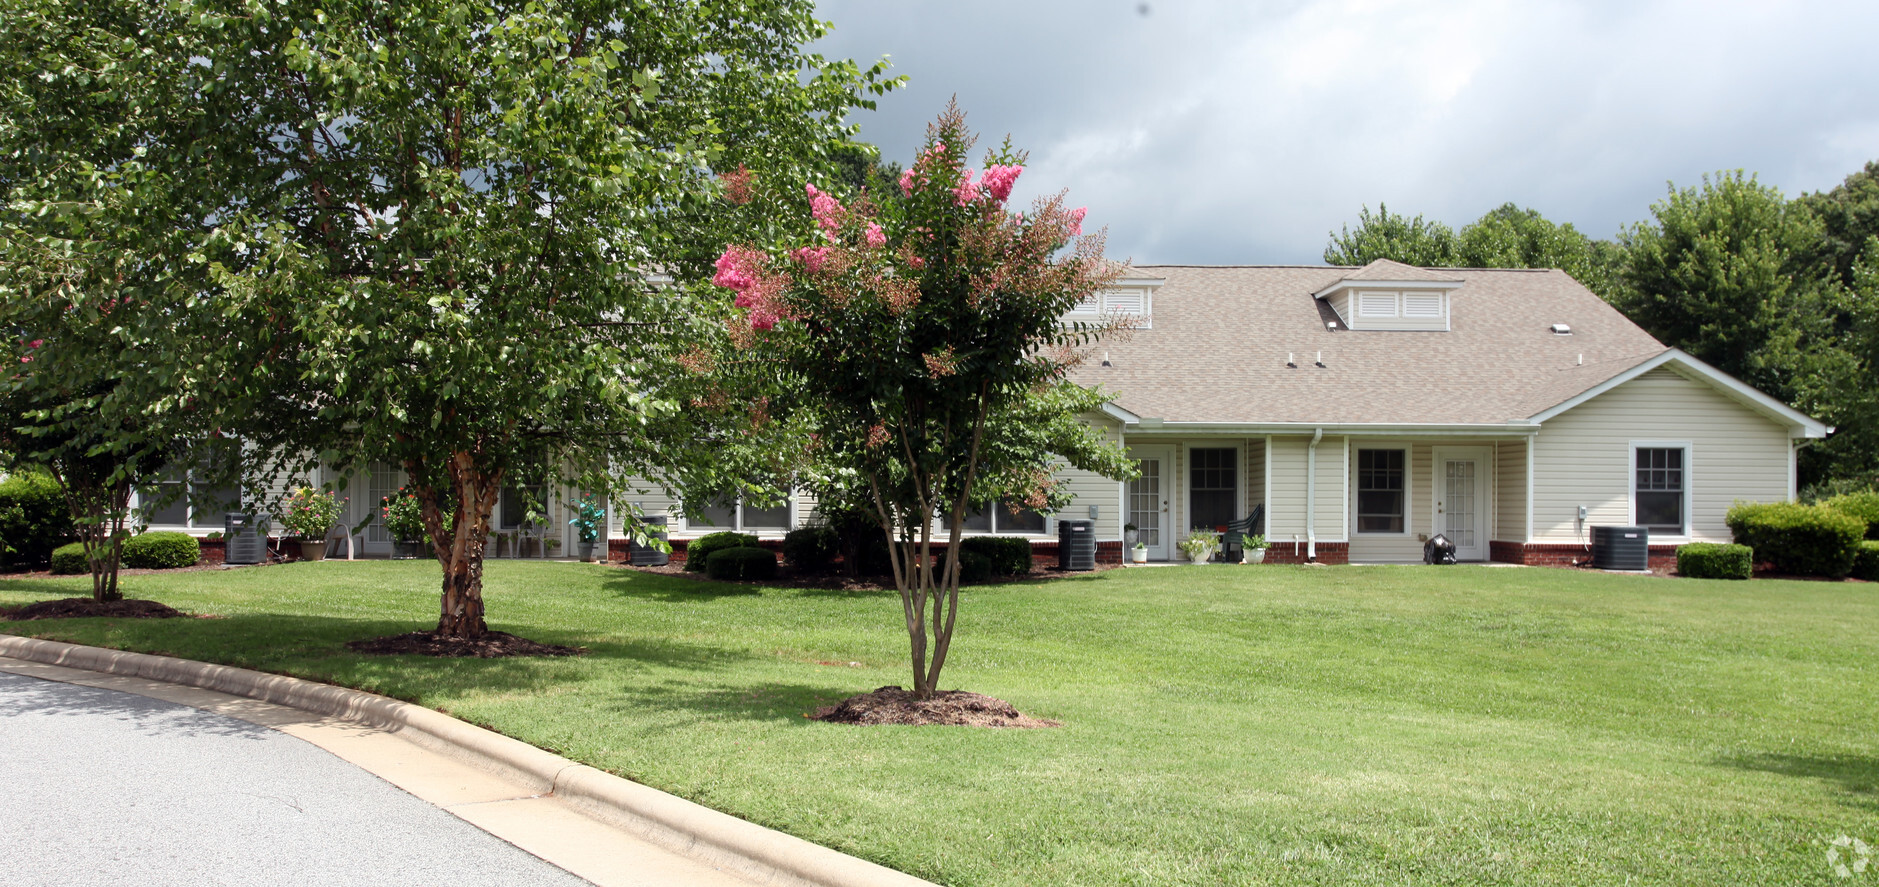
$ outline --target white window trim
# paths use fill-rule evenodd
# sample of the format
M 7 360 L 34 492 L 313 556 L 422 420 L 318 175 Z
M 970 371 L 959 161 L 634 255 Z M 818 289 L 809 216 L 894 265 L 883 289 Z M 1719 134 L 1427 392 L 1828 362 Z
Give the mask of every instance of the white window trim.
M 1386 320 L 1401 319 L 1403 310 L 1401 294 L 1396 292 L 1371 290 L 1356 290 L 1354 294 L 1354 313 L 1359 320 L 1372 319 L 1381 319 Z M 1385 297 L 1389 299 L 1391 310 L 1389 314 L 1378 314 L 1370 313 L 1365 310 L 1364 301 L 1366 296 Z
M 1414 461 L 1414 450 L 1412 444 L 1405 442 L 1389 442 L 1357 441 L 1350 444 L 1350 494 L 1347 506 L 1349 510 L 1349 527 L 1353 536 L 1376 538 L 1399 538 L 1414 535 L 1411 500 L 1414 487 L 1413 465 Z M 1403 531 L 1397 532 L 1360 531 L 1356 525 L 1361 519 L 1357 503 L 1360 490 L 1358 461 L 1361 450 L 1399 450 L 1404 454 L 1402 504 Z
M 1187 537 L 1193 527 L 1191 512 L 1192 488 L 1192 451 L 1196 449 L 1231 449 L 1235 451 L 1236 478 L 1233 500 L 1236 510 L 1233 519 L 1237 520 L 1243 517 L 1237 511 L 1245 501 L 1247 490 L 1245 471 L 1249 468 L 1246 448 L 1243 443 L 1233 440 L 1213 441 L 1193 441 L 1185 443 L 1180 450 L 1182 461 L 1178 482 L 1181 495 L 1181 514 L 1183 519 L 1176 535 L 1170 538 L 1177 542 Z
M 1054 513 L 1039 512 L 1044 522 L 1044 529 L 1034 532 L 1002 532 L 998 530 L 999 514 L 1010 514 L 1006 509 L 1007 503 L 994 501 L 989 508 L 991 525 L 991 530 L 967 530 L 962 527 L 961 538 L 967 538 L 977 536 L 996 536 L 1000 537 L 1042 539 L 1055 535 L 1058 518 Z M 936 535 L 946 532 L 945 519 L 941 518 L 936 518 L 934 531 Z
M 763 527 L 748 529 L 744 526 L 744 499 L 741 494 L 735 497 L 732 526 L 719 526 L 706 523 L 701 520 L 695 521 L 690 512 L 684 512 L 681 504 L 683 532 L 735 532 L 757 535 L 768 533 L 787 533 L 802 526 L 799 519 L 799 492 L 792 487 L 786 491 L 787 498 L 785 504 L 788 510 L 787 527 Z
M 1631 440 L 1627 452 L 1627 526 L 1638 526 L 1636 505 L 1637 485 L 1637 452 L 1642 449 L 1683 449 L 1682 529 L 1680 533 L 1663 536 L 1652 533 L 1650 541 L 1654 543 L 1661 538 L 1675 544 L 1692 540 L 1694 471 L 1694 450 L 1692 440 Z
M 193 471 L 184 471 L 181 483 L 184 488 L 180 502 L 185 508 L 187 517 L 182 523 L 159 523 L 153 522 L 140 524 L 150 531 L 178 531 L 188 533 L 206 533 L 223 531 L 226 525 L 225 520 L 219 518 L 211 523 L 198 522 L 195 518 L 197 507 L 190 499 L 196 484 Z M 144 496 L 142 490 L 133 488 L 129 504 L 133 524 L 145 517 L 142 513 Z M 238 481 L 235 488 L 239 501 L 233 510 L 248 511 L 249 501 L 244 490 Z

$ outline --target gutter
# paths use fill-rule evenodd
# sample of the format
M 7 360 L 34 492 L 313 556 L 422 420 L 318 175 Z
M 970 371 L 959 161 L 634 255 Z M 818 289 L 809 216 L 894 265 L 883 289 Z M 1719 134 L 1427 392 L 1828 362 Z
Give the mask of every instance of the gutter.
M 1307 558 L 1308 562 L 1316 562 L 1315 535 L 1315 521 L 1316 451 L 1323 437 L 1324 432 L 1323 427 L 1315 428 L 1315 432 L 1308 445 L 1307 466 L 1307 496 L 1306 500 Z

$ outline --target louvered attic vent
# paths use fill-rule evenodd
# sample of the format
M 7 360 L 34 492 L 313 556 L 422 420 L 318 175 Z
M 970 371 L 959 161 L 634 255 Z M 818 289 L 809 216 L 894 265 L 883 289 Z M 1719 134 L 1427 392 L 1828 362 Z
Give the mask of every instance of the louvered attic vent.
M 1337 314 L 1343 326 L 1355 331 L 1374 330 L 1394 330 L 1447 331 L 1450 327 L 1450 293 L 1463 285 L 1460 280 L 1383 280 L 1346 278 L 1313 295 L 1329 304 Z
M 1105 317 L 1117 315 L 1138 318 L 1137 328 L 1150 328 L 1153 295 L 1162 283 L 1162 279 L 1130 278 L 1118 281 L 1115 288 L 1098 293 L 1080 302 L 1062 319 L 1066 322 L 1095 322 Z

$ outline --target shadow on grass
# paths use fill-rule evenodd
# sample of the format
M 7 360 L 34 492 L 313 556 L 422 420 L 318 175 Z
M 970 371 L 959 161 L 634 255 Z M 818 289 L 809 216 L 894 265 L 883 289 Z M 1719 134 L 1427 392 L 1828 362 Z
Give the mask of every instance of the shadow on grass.
M 731 720 L 743 720 L 806 725 L 812 722 L 805 716 L 820 708 L 872 689 L 858 684 L 838 687 L 773 682 L 734 687 L 708 687 L 668 682 L 663 684 L 629 688 L 618 696 L 613 706 L 622 711 L 644 712 L 650 710 L 666 713 L 688 723 Z
M 744 584 L 678 577 L 632 570 L 620 570 L 610 574 L 604 581 L 603 588 L 619 596 L 672 603 L 695 602 L 731 597 L 760 595 L 764 586 L 760 584 Z
M 1764 753 L 1720 758 L 1718 763 L 1729 767 L 1819 780 L 1836 784 L 1852 798 L 1846 800 L 1850 805 L 1870 810 L 1879 810 L 1879 757 L 1846 754 L 1828 755 L 1804 755 Z

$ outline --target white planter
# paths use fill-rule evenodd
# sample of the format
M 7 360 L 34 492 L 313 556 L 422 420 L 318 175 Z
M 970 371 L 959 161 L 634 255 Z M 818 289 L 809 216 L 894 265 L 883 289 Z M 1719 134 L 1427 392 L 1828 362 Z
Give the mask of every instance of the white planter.
M 1257 564 L 1262 563 L 1268 549 L 1260 548 L 1258 549 L 1244 549 L 1242 564 Z
M 1146 548 L 1131 548 L 1131 554 L 1132 562 L 1140 564 L 1147 562 L 1147 552 Z
M 1193 564 L 1200 565 L 1208 563 L 1214 554 L 1217 553 L 1217 549 L 1210 549 L 1205 551 L 1189 553 L 1190 560 Z

